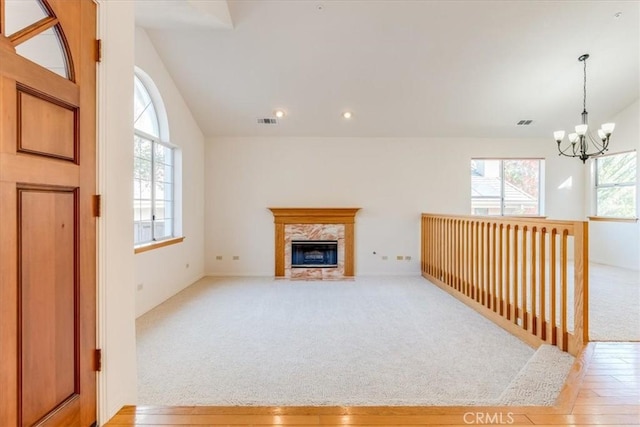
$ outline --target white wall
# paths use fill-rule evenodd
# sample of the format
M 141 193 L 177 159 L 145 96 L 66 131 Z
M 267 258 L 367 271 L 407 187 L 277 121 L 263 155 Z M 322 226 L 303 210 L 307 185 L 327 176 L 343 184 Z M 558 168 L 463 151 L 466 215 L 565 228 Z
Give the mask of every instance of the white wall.
M 181 161 L 181 169 L 176 167 L 176 176 L 182 175 L 182 184 L 181 191 L 177 193 L 177 202 L 182 197 L 182 208 L 176 215 L 181 222 L 182 234 L 186 239 L 181 243 L 161 248 L 135 255 L 135 283 L 136 289 L 142 284 L 142 290 L 136 290 L 136 315 L 141 315 L 202 277 L 204 272 L 204 138 L 185 102 L 157 53 L 145 30 L 141 28 L 135 28 L 135 64 L 151 78 L 161 94 L 167 114 L 171 143 L 179 147 L 177 154 Z
M 362 207 L 356 218 L 356 275 L 419 274 L 420 212 L 463 214 L 470 213 L 470 158 L 475 157 L 546 157 L 546 214 L 552 219 L 584 219 L 583 165 L 579 162 L 558 158 L 554 141 L 537 139 L 505 140 L 434 138 L 429 139 L 407 138 L 217 138 L 208 140 L 206 151 L 206 221 L 205 268 L 209 275 L 274 275 L 274 232 L 273 217 L 266 207 Z M 396 261 L 396 255 L 411 256 L 411 261 Z M 572 187 L 559 189 L 568 179 L 572 181 Z M 232 256 L 240 256 L 239 260 L 233 261 Z
M 103 59 L 98 68 L 99 105 L 98 110 L 99 129 L 98 150 L 99 173 L 98 186 L 103 198 L 103 216 L 99 221 L 99 261 L 98 340 L 103 352 L 103 372 L 98 376 L 99 386 L 99 424 L 103 424 L 125 404 L 135 404 L 137 396 L 135 330 L 135 309 L 132 206 L 133 153 L 131 147 L 133 132 L 131 117 L 133 113 L 134 11 L 132 2 L 100 1 L 99 6 L 99 32 L 103 42 Z
M 595 262 L 632 269 L 640 270 L 640 226 L 638 222 L 633 223 L 605 222 L 591 221 L 590 226 L 590 259 Z M 610 120 L 616 123 L 616 128 L 611 138 L 609 153 L 613 153 L 631 150 L 636 150 L 638 163 L 637 169 L 640 173 L 640 100 L 637 100 Z M 590 206 L 594 195 L 590 184 L 587 189 L 587 197 Z M 640 197 L 636 197 L 637 213 L 640 213 Z M 640 174 L 638 174 L 637 188 L 640 188 Z M 589 173 L 586 179 L 590 179 Z

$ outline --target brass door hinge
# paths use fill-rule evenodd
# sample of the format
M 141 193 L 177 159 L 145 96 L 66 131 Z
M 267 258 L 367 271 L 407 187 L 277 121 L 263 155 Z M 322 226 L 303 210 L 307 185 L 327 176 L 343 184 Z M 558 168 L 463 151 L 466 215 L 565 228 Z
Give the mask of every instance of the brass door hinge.
M 93 211 L 94 217 L 101 217 L 101 209 L 102 211 L 101 195 L 94 195 L 93 198 Z
M 102 56 L 102 41 L 101 39 L 97 39 L 96 41 L 95 39 L 95 61 L 97 62 L 101 62 Z
M 94 355 L 94 369 L 95 371 L 100 372 L 102 367 L 102 353 L 101 349 L 96 349 Z

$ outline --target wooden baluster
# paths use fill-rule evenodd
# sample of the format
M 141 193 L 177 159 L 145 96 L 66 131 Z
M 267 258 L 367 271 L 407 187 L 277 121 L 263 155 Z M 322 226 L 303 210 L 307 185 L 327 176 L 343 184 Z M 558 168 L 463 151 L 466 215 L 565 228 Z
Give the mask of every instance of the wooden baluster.
M 522 250 L 521 277 L 521 307 L 520 307 L 522 318 L 522 325 L 523 329 L 528 330 L 528 324 L 529 326 L 528 318 L 527 295 L 527 236 L 528 228 L 526 225 L 522 227 Z
M 479 291 L 479 301 L 484 307 L 485 303 L 484 274 L 486 264 L 485 259 L 485 222 L 483 221 L 480 225 L 480 241 L 479 268 L 479 281 L 478 285 Z
M 561 308 L 560 331 L 560 346 L 561 350 L 567 351 L 568 347 L 567 324 L 567 303 L 568 305 L 567 296 L 567 244 L 568 230 L 563 229 L 561 240 Z
M 451 233 L 452 239 L 450 249 L 450 254 L 451 260 L 450 264 L 451 272 L 451 284 L 454 289 L 457 289 L 457 282 L 456 265 L 457 257 L 455 256 L 455 252 L 457 245 L 457 237 L 455 225 L 456 220 L 452 219 L 450 223 Z
M 546 341 L 547 335 L 546 313 L 547 309 L 546 298 L 546 234 L 546 227 L 541 227 L 539 234 L 539 275 L 538 273 L 539 281 L 539 315 L 537 327 L 537 336 Z
M 441 253 L 442 257 L 441 261 L 441 279 L 444 283 L 448 284 L 447 277 L 447 248 L 448 244 L 447 227 L 447 219 L 442 217 L 441 221 L 442 243 L 442 248 Z
M 497 312 L 497 306 L 496 301 L 497 297 L 496 282 L 497 264 L 496 255 L 496 246 L 497 242 L 496 237 L 497 225 L 494 221 L 491 225 L 491 234 L 492 232 L 491 241 L 491 278 L 490 301 L 490 308 L 495 312 Z
M 512 321 L 517 324 L 519 315 L 519 297 L 518 290 L 519 286 L 518 281 L 518 266 L 519 262 L 518 251 L 518 240 L 519 226 L 515 225 L 513 229 L 513 251 L 512 266 L 513 264 L 512 273 L 512 288 L 511 286 L 513 292 L 511 309 L 512 315 Z
M 461 259 L 460 247 L 462 244 L 462 238 L 460 235 L 460 220 L 456 219 L 453 223 L 453 228 L 455 237 L 454 241 L 455 243 L 455 255 L 453 258 L 454 263 L 456 289 L 459 293 L 461 289 L 460 287 L 461 283 L 460 265 Z
M 529 330 L 533 335 L 537 335 L 538 317 L 540 308 L 536 306 L 537 302 L 536 296 L 538 283 L 536 274 L 537 270 L 537 245 L 536 240 L 537 228 L 535 225 L 531 230 L 531 256 L 530 279 L 530 297 L 531 311 L 530 309 L 531 319 L 529 326 Z
M 507 224 L 505 232 L 505 250 L 506 254 L 505 261 L 505 286 L 504 309 L 504 315 L 508 320 L 512 319 L 510 302 L 510 298 L 511 294 L 510 290 L 513 284 L 510 267 L 511 267 L 511 231 L 512 229 L 510 224 Z
M 554 345 L 557 345 L 557 316 L 556 312 L 557 308 L 556 304 L 557 288 L 557 256 L 556 249 L 557 229 L 554 227 L 551 232 L 550 239 L 550 318 L 548 332 L 549 342 Z
M 432 248 L 431 253 L 432 251 L 431 259 L 432 269 L 431 273 L 433 277 L 437 277 L 437 260 L 438 244 L 437 222 L 437 218 L 431 218 L 431 226 L 433 239 L 432 244 Z
M 503 289 L 503 259 L 504 255 L 503 250 L 503 240 L 504 228 L 502 222 L 498 229 L 498 253 L 497 257 L 498 265 L 497 283 L 496 284 L 497 288 L 497 292 L 498 312 L 501 316 L 505 316 L 504 312 Z
M 450 256 L 449 251 L 451 240 L 450 236 L 449 219 L 444 219 L 443 223 L 444 241 L 445 244 L 443 252 L 444 258 L 443 268 L 444 272 L 443 276 L 445 283 L 450 286 L 450 269 L 449 265 L 450 261 Z
M 454 241 L 453 233 L 452 220 L 448 219 L 446 224 L 447 228 L 447 235 L 448 239 L 447 248 L 447 268 L 448 276 L 447 274 L 448 279 L 447 283 L 448 283 L 450 287 L 453 287 L 453 261 L 452 252 Z
M 465 249 L 466 253 L 465 260 L 466 268 L 465 291 L 465 295 L 471 298 L 471 283 L 473 279 L 473 257 L 472 253 L 473 241 L 473 224 L 472 220 L 466 219 L 466 224 L 467 244 Z
M 480 301 L 480 291 L 479 293 L 480 285 L 480 251 L 480 223 L 478 220 L 475 224 L 475 231 L 474 254 L 474 267 L 475 271 L 474 274 L 475 276 L 473 285 L 474 289 L 473 290 L 474 298 L 476 301 Z
M 426 255 L 425 260 L 425 271 L 429 274 L 431 274 L 430 255 L 431 257 L 431 246 L 432 236 L 430 227 L 431 221 L 430 223 L 430 218 L 425 218 L 425 227 L 427 231 L 427 238 L 425 244 L 425 251 Z
M 421 273 L 424 273 L 425 269 L 424 254 L 425 256 L 425 242 L 426 238 L 425 231 L 425 218 L 421 216 L 421 238 L 420 265 Z
M 491 224 L 490 222 L 486 222 L 484 241 L 485 245 L 484 252 L 485 261 L 484 259 L 484 271 L 483 269 L 484 277 L 483 286 L 484 306 L 490 309 L 490 269 L 491 265 L 490 254 L 490 244 Z
M 588 327 L 588 242 L 588 223 L 584 221 L 574 223 L 574 332 L 576 348 L 569 350 L 573 353 L 580 351 L 585 344 L 589 342 Z
M 446 270 L 445 272 L 446 254 L 446 238 L 445 219 L 440 217 L 439 224 L 440 243 L 439 258 L 439 272 L 438 279 L 446 283 L 445 278 Z
M 442 237 L 440 231 L 440 218 L 436 217 L 435 220 L 435 232 L 436 246 L 434 254 L 435 254 L 435 265 L 436 267 L 434 275 L 439 281 L 441 279 L 440 272 L 440 253 L 442 242 Z
M 459 238 L 458 255 L 458 288 L 461 293 L 463 292 L 463 278 L 464 256 L 463 250 L 464 244 L 464 227 L 463 229 L 464 224 L 462 219 L 458 219 L 458 234 Z
M 435 265 L 436 239 L 434 222 L 435 222 L 434 218 L 430 216 L 429 221 L 429 228 L 431 236 L 430 241 L 429 256 L 430 272 L 428 273 L 432 276 L 435 276 Z

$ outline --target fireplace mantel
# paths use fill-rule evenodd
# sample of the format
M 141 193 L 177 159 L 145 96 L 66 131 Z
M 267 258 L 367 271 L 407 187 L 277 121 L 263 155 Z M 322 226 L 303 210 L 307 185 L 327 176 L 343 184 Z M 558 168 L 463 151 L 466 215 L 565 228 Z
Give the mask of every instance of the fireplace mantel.
M 360 208 L 303 208 L 269 207 L 274 216 L 275 230 L 275 277 L 280 278 L 285 277 L 285 225 L 290 224 L 344 224 L 345 228 L 344 277 L 354 277 L 354 230 L 355 216 Z

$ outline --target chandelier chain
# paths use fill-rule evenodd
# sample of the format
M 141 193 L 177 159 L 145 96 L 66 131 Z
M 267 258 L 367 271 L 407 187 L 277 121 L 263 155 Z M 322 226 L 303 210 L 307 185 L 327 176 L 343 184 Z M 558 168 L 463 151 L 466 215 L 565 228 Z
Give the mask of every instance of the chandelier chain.
M 584 75 L 583 82 L 583 111 L 586 112 L 586 91 L 587 93 L 586 85 L 587 81 L 586 72 L 586 68 L 587 64 L 586 63 L 586 59 L 583 61 L 584 65 L 584 70 L 583 77 Z

